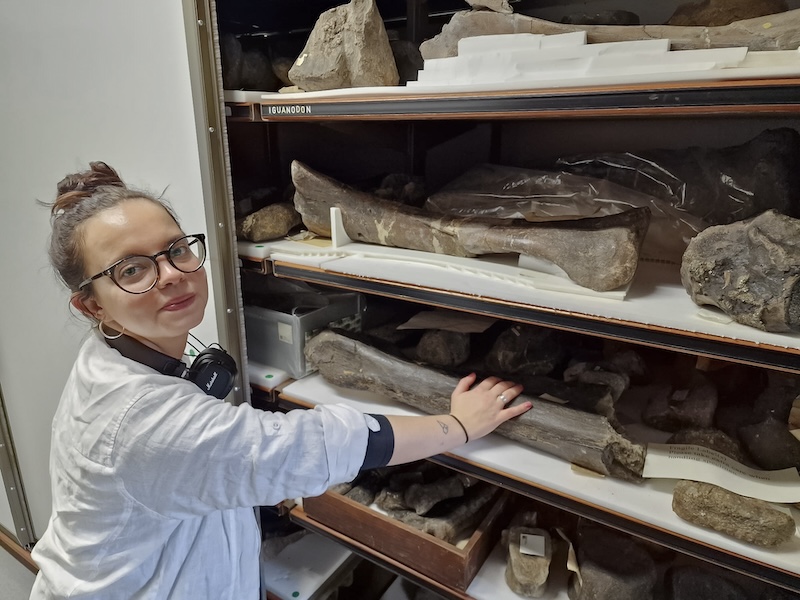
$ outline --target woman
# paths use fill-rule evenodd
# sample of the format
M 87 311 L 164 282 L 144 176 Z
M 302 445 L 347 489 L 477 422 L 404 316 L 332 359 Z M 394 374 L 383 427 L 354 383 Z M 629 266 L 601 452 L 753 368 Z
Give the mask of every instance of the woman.
M 371 416 L 341 405 L 283 414 L 258 411 L 247 405 L 237 407 L 208 395 L 190 380 L 162 373 L 115 350 L 119 339 L 142 345 L 151 353 L 180 361 L 189 331 L 201 322 L 208 297 L 203 237 L 184 233 L 168 206 L 144 192 L 127 188 L 113 169 L 98 161 L 88 171 L 68 176 L 58 186 L 58 198 L 52 206 L 51 261 L 71 293 L 71 304 L 97 326 L 84 343 L 66 385 L 53 422 L 50 467 L 54 507 L 48 527 L 32 554 L 40 569 L 31 598 L 98 598 L 257 599 L 259 535 L 252 508 L 300 496 L 318 495 L 333 484 L 352 480 L 362 468 L 409 462 L 449 450 L 491 432 L 497 425 L 526 411 L 530 404 L 507 408 L 505 404 L 521 393 L 521 386 L 491 377 L 475 385 L 474 374 L 459 381 L 451 397 L 451 415 L 417 417 Z

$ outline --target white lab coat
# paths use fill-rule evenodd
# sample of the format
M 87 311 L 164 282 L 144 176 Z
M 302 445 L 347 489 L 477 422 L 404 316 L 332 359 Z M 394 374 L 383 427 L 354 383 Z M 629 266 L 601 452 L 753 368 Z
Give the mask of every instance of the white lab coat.
M 249 600 L 259 597 L 259 538 L 253 506 L 275 504 L 287 498 L 318 495 L 331 485 L 354 479 L 364 459 L 370 418 L 344 405 L 281 414 L 258 411 L 247 405 L 237 407 L 207 395 L 191 382 L 162 374 L 118 354 L 97 333 L 84 342 L 67 383 L 53 422 L 50 464 L 53 504 L 49 526 L 31 554 L 40 569 L 30 598 Z

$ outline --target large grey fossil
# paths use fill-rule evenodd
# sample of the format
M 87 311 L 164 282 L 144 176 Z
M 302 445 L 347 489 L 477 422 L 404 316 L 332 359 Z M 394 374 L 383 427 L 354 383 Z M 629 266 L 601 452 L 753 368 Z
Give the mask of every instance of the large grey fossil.
M 385 27 L 374 0 L 351 0 L 349 3 L 329 9 L 320 15 L 302 51 L 288 72 L 289 79 L 302 90 L 313 91 L 351 87 L 398 85 L 399 76 Z
M 790 540 L 795 534 L 796 525 L 792 516 L 769 503 L 758 499 L 745 497 L 708 483 L 680 480 L 674 487 L 672 509 L 681 518 L 696 525 L 707 527 L 751 544 L 766 547 L 776 546 Z
M 640 250 L 650 219 L 650 209 L 638 208 L 605 217 L 535 223 L 518 220 L 438 215 L 414 207 L 393 203 L 347 186 L 294 160 L 290 171 L 295 188 L 294 204 L 308 230 L 321 235 L 330 236 L 330 207 L 337 207 L 341 210 L 343 225 L 348 236 L 356 241 L 464 257 L 492 254 L 514 253 L 546 259 L 559 266 L 577 284 L 598 291 L 609 291 L 629 283 L 635 274 Z
M 589 43 L 596 43 L 669 38 L 672 50 L 746 46 L 751 50 L 796 50 L 800 44 L 800 8 L 778 14 L 737 21 L 724 26 L 709 27 L 699 26 L 643 25 L 575 25 L 557 23 L 520 14 L 503 14 L 491 11 L 461 11 L 454 14 L 449 23 L 444 26 L 440 34 L 422 43 L 420 49 L 424 59 L 442 58 L 457 55 L 458 39 L 480 35 L 519 33 L 554 34 L 586 30 Z
M 690 243 L 682 259 L 681 278 L 684 286 L 696 304 L 716 306 L 740 323 L 768 331 L 779 332 L 800 332 L 800 252 L 797 241 L 800 237 L 800 220 L 770 210 L 748 220 L 708 228 L 696 236 Z
M 305 352 L 307 359 L 316 366 L 323 377 L 332 384 L 345 388 L 369 391 L 409 405 L 430 414 L 448 414 L 450 405 L 450 396 L 458 380 L 452 376 L 393 357 L 366 344 L 327 329 L 307 342 Z M 613 429 L 605 417 L 576 410 L 553 403 L 523 395 L 514 400 L 513 405 L 530 399 L 534 405 L 528 412 L 499 426 L 497 433 L 526 445 L 551 454 L 593 471 L 629 480 L 640 479 L 644 462 L 645 448 L 630 441 Z

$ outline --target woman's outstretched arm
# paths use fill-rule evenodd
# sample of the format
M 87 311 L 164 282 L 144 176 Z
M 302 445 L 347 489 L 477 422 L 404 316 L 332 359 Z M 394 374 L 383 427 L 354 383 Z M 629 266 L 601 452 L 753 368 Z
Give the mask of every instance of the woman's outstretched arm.
M 394 432 L 394 449 L 389 465 L 411 462 L 449 451 L 471 440 L 477 439 L 489 433 L 502 423 L 525 412 L 531 408 L 530 402 L 506 408 L 507 404 L 522 392 L 522 386 L 494 377 L 490 377 L 473 386 L 477 377 L 473 373 L 460 380 L 451 396 L 451 414 L 419 417 L 403 416 L 387 416 Z

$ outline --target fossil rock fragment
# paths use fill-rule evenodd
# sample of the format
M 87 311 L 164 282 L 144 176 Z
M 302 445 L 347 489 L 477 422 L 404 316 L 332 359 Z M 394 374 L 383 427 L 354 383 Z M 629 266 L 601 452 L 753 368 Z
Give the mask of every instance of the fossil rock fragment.
M 766 547 L 776 546 L 794 537 L 796 526 L 792 516 L 781 511 L 761 500 L 745 497 L 710 484 L 690 481 L 678 481 L 674 489 L 672 507 L 674 512 L 681 518 L 696 525 L 709 528 L 748 543 Z
M 640 25 L 640 19 L 637 14 L 629 11 L 621 10 L 605 10 L 592 13 L 573 13 L 561 19 L 561 23 L 576 25 Z
M 626 375 L 632 383 L 641 383 L 647 380 L 648 374 L 648 368 L 642 356 L 634 350 L 622 350 L 612 354 L 609 358 L 599 364 L 600 367 L 606 370 Z
M 779 332 L 800 331 L 800 249 L 797 244 L 800 234 L 800 220 L 785 216 L 773 211 L 768 211 L 752 219 L 723 226 L 710 227 L 696 236 L 690 243 L 684 255 L 681 268 L 681 281 L 695 304 L 716 306 L 740 323 L 768 331 Z
M 485 359 L 487 369 L 493 372 L 507 374 L 524 373 L 528 375 L 548 375 L 566 358 L 566 351 L 560 333 L 551 329 L 529 325 L 514 325 L 501 333 L 495 341 Z
M 656 386 L 649 402 L 642 415 L 642 419 L 646 424 L 664 431 L 675 431 L 685 428 L 708 428 L 712 426 L 717 403 L 716 389 L 711 382 L 702 382 L 688 388 L 674 389 L 672 385 L 664 384 Z
M 443 330 L 428 330 L 423 335 L 416 347 L 416 355 L 418 360 L 431 365 L 443 367 L 451 367 L 460 365 L 468 359 L 470 354 L 470 334 Z
M 605 385 L 610 389 L 613 402 L 618 401 L 622 394 L 630 386 L 630 379 L 625 373 L 617 373 L 603 369 L 601 366 L 595 363 L 583 362 L 577 362 L 570 365 L 564 372 L 564 379 L 566 382 L 577 381 L 594 384 Z
M 485 8 L 497 12 L 507 14 L 513 13 L 513 10 L 508 1 L 509 0 L 465 0 L 472 7 L 478 9 Z
M 289 71 L 294 63 L 294 59 L 284 56 L 271 56 L 271 62 L 272 70 L 282 85 L 282 87 L 289 87 L 293 86 L 288 74 Z
M 676 444 L 695 445 L 700 446 L 714 450 L 740 463 L 746 464 L 747 460 L 738 442 L 722 431 L 710 428 L 708 429 L 684 429 L 677 432 L 670 437 L 667 441 L 668 444 Z
M 241 69 L 242 51 L 241 44 L 238 39 L 234 34 L 227 33 L 219 36 L 220 57 L 222 65 L 223 88 L 227 90 L 239 89 L 241 86 Z
M 395 201 L 401 204 L 407 204 L 415 206 L 420 206 L 424 203 L 426 196 L 425 186 L 422 178 L 399 173 L 392 173 L 383 178 L 380 185 L 373 193 L 380 198 Z
M 418 77 L 418 72 L 424 68 L 424 61 L 420 53 L 418 45 L 408 40 L 390 39 L 390 45 L 395 62 L 399 77 L 399 85 L 404 85 L 409 81 L 416 81 Z
M 514 374 L 511 378 L 523 386 L 528 395 L 563 404 L 572 408 L 604 416 L 608 419 L 612 426 L 616 424 L 613 395 L 608 386 L 578 381 L 567 382 L 544 376 L 529 375 L 524 372 Z
M 800 133 L 790 128 L 779 128 L 764 131 L 743 144 L 721 148 L 692 147 L 680 149 L 657 149 L 620 153 L 604 153 L 563 157 L 557 161 L 558 167 L 577 175 L 605 179 L 659 199 L 711 225 L 725 224 L 752 217 L 768 209 L 775 209 L 784 214 L 798 217 L 798 199 L 800 195 L 800 182 L 796 175 L 800 168 Z
M 274 72 L 268 55 L 265 49 L 259 46 L 244 48 L 238 37 L 233 34 L 227 33 L 220 36 L 220 52 L 222 65 L 223 84 L 225 89 L 242 89 L 268 91 L 276 91 L 280 86 L 280 82 Z
M 413 207 L 398 205 L 348 187 L 311 169 L 297 161 L 293 161 L 291 170 L 296 192 L 294 198 L 295 206 L 309 230 L 320 235 L 330 236 L 330 208 L 335 206 L 341 209 L 343 225 L 348 236 L 357 241 L 465 257 L 488 254 L 515 253 L 539 257 L 555 263 L 577 284 L 599 291 L 612 290 L 628 283 L 634 277 L 642 242 L 648 227 L 650 212 L 646 207 L 604 217 L 543 223 L 532 223 L 484 218 L 465 218 L 435 215 Z
M 455 13 L 439 35 L 422 43 L 420 49 L 424 59 L 443 58 L 457 55 L 458 39 L 480 35 L 519 33 L 556 34 L 586 30 L 589 43 L 669 38 L 672 50 L 743 46 L 753 50 L 795 50 L 800 44 L 800 8 L 776 15 L 738 21 L 725 26 L 713 27 L 698 26 L 692 27 L 661 25 L 589 25 L 585 26 L 561 24 L 518 14 L 503 14 L 491 11 L 463 11 Z M 762 27 L 768 21 L 772 27 Z
M 699 3 L 689 3 L 678 6 L 666 24 L 676 26 L 716 26 L 727 25 L 735 21 L 760 17 L 764 15 L 777 14 L 788 10 L 788 6 L 785 0 L 705 0 Z
M 367 390 L 415 407 L 429 414 L 449 413 L 450 395 L 457 382 L 457 378 L 395 358 L 362 343 L 331 331 L 324 331 L 305 343 L 306 358 L 317 367 L 321 375 L 332 384 L 351 389 Z M 597 472 L 625 479 L 640 479 L 643 466 L 645 449 L 616 432 L 605 418 L 548 402 L 534 400 L 532 408 L 524 414 L 499 426 L 497 433 Z M 512 403 L 525 402 L 529 397 L 522 395 Z
M 346 495 L 354 487 L 353 482 L 343 482 L 345 483 L 336 484 L 328 488 L 328 491 L 338 494 L 342 495 Z
M 550 535 L 546 530 L 532 527 L 520 526 L 513 526 L 508 529 L 504 530 L 502 536 L 502 543 L 507 549 L 508 558 L 505 573 L 505 580 L 510 589 L 516 594 L 530 598 L 537 598 L 542 596 L 546 589 L 553 552 L 553 545 Z M 540 537 L 544 539 L 544 555 L 540 556 L 524 553 L 520 549 L 522 545 L 522 535 Z
M 454 542 L 461 533 L 472 528 L 478 524 L 485 514 L 485 510 L 496 496 L 499 490 L 487 484 L 478 484 L 470 488 L 468 493 L 454 501 L 444 501 L 437 509 L 437 516 L 422 516 L 413 511 L 390 511 L 389 516 L 447 542 Z
M 610 598 L 617 600 L 652 600 L 657 577 L 656 565 L 647 552 L 630 537 L 609 529 L 590 524 L 583 520 L 579 523 L 577 549 L 577 555 L 581 576 L 581 584 L 576 576 L 572 578 L 569 593 L 570 600 L 596 600 Z
M 754 408 L 754 416 L 756 421 L 762 421 L 770 417 L 780 421 L 787 421 L 793 404 L 800 396 L 800 378 L 794 375 L 773 371 L 769 371 L 767 375 L 767 386 L 757 397 Z
M 591 404 L 578 405 L 576 406 L 596 413 L 605 417 L 611 423 L 616 426 L 618 422 L 616 411 L 616 404 L 622 394 L 629 387 L 630 381 L 628 375 L 606 371 L 591 363 L 574 363 L 564 371 L 564 380 L 569 384 L 587 386 L 591 386 L 595 389 L 605 388 L 609 392 L 601 396 L 599 400 Z M 591 397 L 585 394 L 584 398 L 588 401 Z
M 389 478 L 387 488 L 392 491 L 403 492 L 410 486 L 414 484 L 423 484 L 426 480 L 424 474 L 418 470 L 408 470 L 392 474 Z
M 406 491 L 404 495 L 404 500 L 406 505 L 420 515 L 424 515 L 438 503 L 447 499 L 461 497 L 464 493 L 464 486 L 459 475 L 453 475 L 444 479 L 426 484 L 413 484 Z
M 395 510 L 405 510 L 409 509 L 404 500 L 404 493 L 401 491 L 393 491 L 387 487 L 385 487 L 376 495 L 374 502 L 378 507 L 387 512 Z
M 739 437 L 747 449 L 749 454 L 758 466 L 766 470 L 776 470 L 793 467 L 800 468 L 800 440 L 794 437 L 787 427 L 785 421 L 779 421 L 771 417 L 760 423 L 742 427 L 739 431 Z
M 287 203 L 275 203 L 267 206 L 249 215 L 237 223 L 237 236 L 250 241 L 259 242 L 284 237 L 293 228 L 301 223 L 300 215 L 294 209 L 292 205 Z
M 747 600 L 751 597 L 739 585 L 728 579 L 717 575 L 705 569 L 698 568 L 693 566 L 682 565 L 670 567 L 664 576 L 671 600 Z
M 351 0 L 349 4 L 335 7 L 320 15 L 303 50 L 289 71 L 289 79 L 303 90 L 312 91 L 353 87 L 398 85 L 399 77 L 387 34 L 374 0 Z
M 343 495 L 354 501 L 367 506 L 373 503 L 377 495 L 382 488 L 384 483 L 384 477 L 378 468 L 361 473 L 350 490 Z

